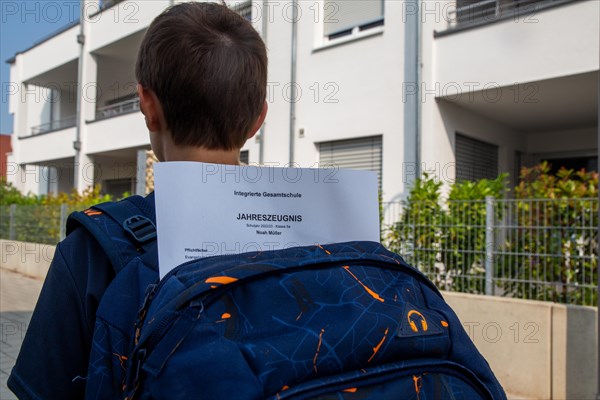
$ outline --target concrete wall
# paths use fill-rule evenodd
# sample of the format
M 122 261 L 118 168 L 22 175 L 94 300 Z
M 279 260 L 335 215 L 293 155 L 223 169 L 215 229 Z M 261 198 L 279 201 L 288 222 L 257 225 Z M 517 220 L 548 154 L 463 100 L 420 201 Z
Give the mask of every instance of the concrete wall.
M 0 250 L 1 254 L 0 261 L 0 268 L 20 273 L 24 275 L 40 279 L 45 279 L 47 273 L 55 251 L 55 246 L 45 244 L 29 243 L 17 241 L 0 239 Z
M 595 399 L 596 394 L 597 348 L 597 309 L 590 307 L 568 306 L 546 302 L 523 300 L 445 292 L 444 297 L 460 318 L 464 328 L 487 360 L 506 391 L 512 398 L 527 399 Z

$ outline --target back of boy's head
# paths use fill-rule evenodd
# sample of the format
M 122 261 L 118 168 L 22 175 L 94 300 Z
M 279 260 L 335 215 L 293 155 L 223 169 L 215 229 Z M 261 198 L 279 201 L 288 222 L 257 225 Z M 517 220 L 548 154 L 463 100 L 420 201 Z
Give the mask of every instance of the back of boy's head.
M 230 150 L 242 147 L 262 110 L 266 95 L 267 71 L 267 57 L 264 43 L 252 25 L 240 15 L 222 4 L 198 3 L 181 3 L 167 9 L 152 22 L 141 44 L 136 65 L 136 78 L 143 87 L 154 92 L 162 106 L 167 126 L 176 145 L 202 147 L 207 149 Z

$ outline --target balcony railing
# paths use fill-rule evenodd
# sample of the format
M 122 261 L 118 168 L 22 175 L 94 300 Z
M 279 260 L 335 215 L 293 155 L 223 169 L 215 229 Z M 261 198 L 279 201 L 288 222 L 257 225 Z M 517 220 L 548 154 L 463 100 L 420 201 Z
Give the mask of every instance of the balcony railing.
M 457 28 L 474 25 L 480 25 L 500 20 L 511 18 L 522 20 L 534 17 L 537 12 L 541 9 L 575 1 L 576 0 L 481 0 L 477 1 L 467 0 L 457 0 L 457 9 L 449 11 L 448 19 L 450 28 Z
M 76 117 L 77 116 L 73 115 L 62 119 L 50 121 L 50 122 L 35 126 L 31 127 L 31 135 L 33 136 L 64 129 L 72 127 L 76 125 Z
M 106 119 L 129 113 L 134 112 L 139 110 L 139 98 L 135 97 L 137 98 L 127 100 L 109 105 L 97 108 L 96 113 L 96 120 Z

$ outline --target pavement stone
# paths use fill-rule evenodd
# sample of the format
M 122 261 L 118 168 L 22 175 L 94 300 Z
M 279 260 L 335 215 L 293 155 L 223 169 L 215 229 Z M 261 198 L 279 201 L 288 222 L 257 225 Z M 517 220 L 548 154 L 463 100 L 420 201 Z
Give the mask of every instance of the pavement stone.
M 37 301 L 43 282 L 39 280 L 26 277 L 16 273 L 0 269 L 0 400 L 12 400 L 17 398 L 7 387 L 6 383 L 19 351 L 35 305 Z

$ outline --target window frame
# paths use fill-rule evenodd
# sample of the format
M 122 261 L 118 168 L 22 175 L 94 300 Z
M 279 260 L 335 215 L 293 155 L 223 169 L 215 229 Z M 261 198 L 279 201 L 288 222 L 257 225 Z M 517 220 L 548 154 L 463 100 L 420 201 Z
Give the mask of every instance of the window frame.
M 325 20 L 327 17 L 325 6 L 325 0 L 319 0 L 312 5 L 318 7 L 318 15 L 315 15 L 315 9 L 312 10 L 312 15 L 316 22 L 316 27 L 314 49 L 316 51 L 341 44 L 358 40 L 376 35 L 382 34 L 385 26 L 385 0 L 381 0 L 382 13 L 381 17 L 373 19 L 366 19 L 349 28 L 344 28 L 325 35 Z M 350 1 L 348 0 L 337 0 L 340 1 Z
M 339 169 L 340 165 L 333 160 L 332 162 L 327 161 L 323 161 L 323 157 L 324 153 L 329 152 L 331 155 L 327 158 L 333 158 L 333 153 L 335 153 L 335 146 L 339 146 L 342 148 L 348 149 L 348 144 L 354 142 L 354 144 L 358 143 L 357 148 L 364 146 L 364 153 L 368 152 L 372 153 L 374 148 L 377 148 L 379 153 L 377 157 L 378 161 L 377 170 L 354 166 L 343 166 L 340 168 L 362 170 L 376 172 L 378 179 L 378 187 L 381 191 L 383 180 L 383 140 L 384 142 L 383 134 L 374 134 L 372 135 L 355 137 L 341 138 L 316 142 L 314 143 L 317 150 L 318 164 L 320 168 L 325 168 L 333 166 Z M 330 148 L 323 152 L 323 146 L 330 146 Z M 345 153 L 338 148 L 336 152 Z M 356 148 L 352 151 L 356 152 Z M 374 164 L 372 160 L 370 164 Z M 362 141 L 365 143 L 360 143 Z

